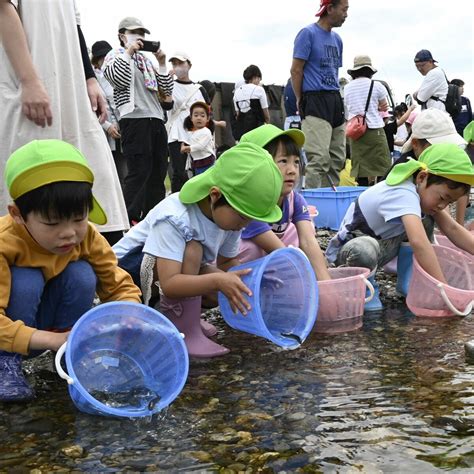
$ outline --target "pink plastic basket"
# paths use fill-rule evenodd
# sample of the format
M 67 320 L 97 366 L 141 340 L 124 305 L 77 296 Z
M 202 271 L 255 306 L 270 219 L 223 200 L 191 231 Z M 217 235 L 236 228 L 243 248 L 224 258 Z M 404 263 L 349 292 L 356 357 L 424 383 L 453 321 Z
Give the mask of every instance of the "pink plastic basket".
M 471 313 L 474 301 L 474 259 L 468 259 L 460 252 L 450 248 L 438 245 L 433 245 L 437 257 L 448 284 L 441 283 L 425 272 L 414 257 L 413 272 L 406 301 L 408 307 L 416 316 L 437 317 L 444 317 L 456 315 L 465 316 Z
M 362 326 L 362 317 L 364 310 L 364 304 L 372 299 L 374 290 L 371 284 L 367 279 L 369 273 L 369 269 L 360 267 L 341 267 L 328 269 L 332 279 L 318 282 L 319 290 L 319 309 L 314 330 L 319 333 L 332 334 L 356 330 Z M 370 296 L 366 298 L 366 288 L 370 289 Z
M 435 242 L 435 244 L 446 247 L 451 248 L 458 251 L 467 256 L 471 259 L 474 259 L 474 256 L 468 252 L 465 251 L 457 247 L 456 247 L 454 243 L 450 241 L 448 237 L 442 234 L 435 234 L 434 238 Z M 473 234 L 474 236 L 474 232 L 470 232 Z

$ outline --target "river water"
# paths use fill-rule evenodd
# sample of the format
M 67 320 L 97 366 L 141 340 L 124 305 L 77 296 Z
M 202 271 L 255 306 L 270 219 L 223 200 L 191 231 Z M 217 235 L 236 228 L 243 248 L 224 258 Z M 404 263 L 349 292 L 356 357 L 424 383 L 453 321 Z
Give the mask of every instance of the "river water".
M 27 404 L 0 405 L 0 472 L 115 472 L 119 471 L 218 472 L 321 472 L 336 473 L 419 472 L 474 472 L 474 366 L 465 361 L 464 343 L 474 338 L 474 318 L 435 320 L 417 318 L 400 306 L 365 318 L 363 328 L 357 332 L 328 336 L 312 334 L 299 350 L 284 351 L 260 338 L 235 331 L 219 321 L 219 341 L 233 350 L 229 355 L 205 362 L 191 362 L 188 383 L 179 397 L 168 409 L 149 420 L 114 419 L 90 416 L 77 411 L 69 398 L 66 385 L 53 371 L 51 357 L 47 354 L 27 364 L 30 379 L 38 394 L 35 400 Z

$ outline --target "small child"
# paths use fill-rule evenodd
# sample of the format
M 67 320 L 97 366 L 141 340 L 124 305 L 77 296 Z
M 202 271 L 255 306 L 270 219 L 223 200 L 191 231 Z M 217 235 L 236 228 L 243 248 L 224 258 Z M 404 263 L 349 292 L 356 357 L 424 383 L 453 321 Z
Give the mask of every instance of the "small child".
M 33 354 L 37 351 L 56 350 L 64 343 L 73 324 L 92 307 L 96 291 L 102 301 L 122 300 L 140 302 L 140 291 L 127 273 L 118 267 L 116 257 L 106 240 L 87 220 L 104 225 L 107 220 L 104 212 L 92 194 L 93 174 L 82 154 L 70 144 L 57 140 L 35 140 L 15 151 L 7 161 L 5 171 L 6 184 L 14 202 L 8 206 L 9 214 L 0 218 L 0 401 L 19 401 L 31 398 L 33 393 L 21 370 L 22 355 Z
M 424 270 L 440 282 L 447 283 L 431 244 L 435 222 L 444 234 L 461 249 L 474 255 L 474 240 L 470 232 L 456 222 L 445 209 L 448 205 L 468 193 L 474 181 L 474 172 L 470 159 L 460 147 L 452 143 L 440 143 L 427 147 L 416 160 L 411 160 L 394 166 L 385 180 L 366 190 L 350 205 L 337 234 L 330 242 L 326 254 L 329 262 L 345 266 L 357 266 L 369 268 L 375 272 L 376 267 L 381 267 L 398 255 L 401 246 L 407 239 L 414 255 Z
M 185 167 L 190 177 L 197 175 L 205 171 L 214 164 L 216 159 L 215 154 L 215 149 L 214 132 L 215 128 L 214 121 L 212 120 L 209 106 L 204 102 L 194 102 L 190 108 L 190 115 L 184 121 L 184 128 L 190 132 L 188 142 L 181 143 L 181 153 L 188 153 L 188 159 Z
M 267 123 L 241 136 L 241 142 L 249 142 L 261 146 L 271 154 L 283 177 L 283 186 L 278 203 L 282 211 L 282 219 L 273 223 L 253 221 L 243 230 L 239 258 L 243 263 L 262 257 L 276 249 L 291 245 L 302 249 L 310 261 L 318 280 L 325 280 L 330 279 L 325 259 L 315 236 L 315 228 L 308 211 L 308 206 L 304 198 L 293 190 L 299 181 L 300 169 L 300 152 L 305 140 L 304 133 L 298 129 L 289 129 L 284 131 L 273 125 Z
M 226 272 L 231 267 L 239 264 L 238 257 L 241 230 L 253 219 L 272 223 L 281 219 L 281 211 L 277 204 L 281 191 L 282 177 L 270 154 L 259 146 L 249 143 L 242 143 L 224 152 L 212 167 L 186 182 L 180 192 L 169 196 L 148 213 L 145 219 L 131 229 L 113 248 L 119 259 L 119 265 L 126 269 L 141 283 L 146 304 L 152 280 L 159 280 L 160 293 L 160 311 L 168 317 L 185 336 L 185 341 L 190 357 L 213 357 L 226 354 L 229 350 L 205 337 L 216 332 L 212 325 L 205 327 L 206 335 L 202 330 L 200 317 L 202 295 L 215 295 L 219 290 L 229 299 L 232 309 L 246 314 L 250 307 L 245 295 L 252 295 L 249 289 L 242 281 L 240 277 L 249 273 L 250 269 Z M 154 274 L 149 279 L 149 264 L 151 260 Z

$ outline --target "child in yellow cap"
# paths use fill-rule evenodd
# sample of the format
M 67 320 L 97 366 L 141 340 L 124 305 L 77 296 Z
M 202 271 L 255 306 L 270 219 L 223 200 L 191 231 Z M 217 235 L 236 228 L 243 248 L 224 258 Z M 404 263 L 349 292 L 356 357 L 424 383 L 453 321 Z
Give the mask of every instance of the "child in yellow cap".
M 394 167 L 385 180 L 366 190 L 351 204 L 335 237 L 330 241 L 326 254 L 329 261 L 337 265 L 368 267 L 375 272 L 376 268 L 384 265 L 397 255 L 403 242 L 408 241 L 413 250 L 414 255 L 424 270 L 440 282 L 447 283 L 430 242 L 435 222 L 442 232 L 461 249 L 474 254 L 474 242 L 471 233 L 456 222 L 445 209 L 450 204 L 469 192 L 471 186 L 474 182 L 474 172 L 469 156 L 458 146 L 451 143 L 432 144 L 423 151 L 416 161 L 411 159 Z
M 249 143 L 241 143 L 223 153 L 213 166 L 186 182 L 179 193 L 172 194 L 152 209 L 144 219 L 130 230 L 113 248 L 119 259 L 119 264 L 130 272 L 143 289 L 145 303 L 150 289 L 150 271 L 145 271 L 150 262 L 155 274 L 152 279 L 160 281 L 160 311 L 168 317 L 185 336 L 185 342 L 190 356 L 203 358 L 219 356 L 227 353 L 228 349 L 210 340 L 207 336 L 216 332 L 215 328 L 204 325 L 200 320 L 201 298 L 221 291 L 228 299 L 233 310 L 246 314 L 250 307 L 245 295 L 250 295 L 250 291 L 240 278 L 251 270 L 229 272 L 225 270 L 240 263 L 238 258 L 241 230 L 253 219 L 271 223 L 281 218 L 281 210 L 277 204 L 282 186 L 282 177 L 270 154 L 259 146 Z
M 93 174 L 85 159 L 75 147 L 59 140 L 35 140 L 15 151 L 6 162 L 5 181 L 13 202 L 8 206 L 9 214 L 0 218 L 0 333 L 0 401 L 17 401 L 32 398 L 33 392 L 21 370 L 22 355 L 50 349 L 57 350 L 65 341 L 71 327 L 92 306 L 96 291 L 102 301 L 122 300 L 140 302 L 140 291 L 127 273 L 118 267 L 116 258 L 109 244 L 88 220 L 103 225 L 107 220 L 105 214 L 92 194 Z

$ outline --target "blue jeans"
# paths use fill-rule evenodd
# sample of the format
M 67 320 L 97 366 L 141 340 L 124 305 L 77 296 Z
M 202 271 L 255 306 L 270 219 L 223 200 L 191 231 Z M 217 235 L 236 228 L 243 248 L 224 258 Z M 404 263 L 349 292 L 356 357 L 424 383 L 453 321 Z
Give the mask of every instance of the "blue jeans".
M 85 261 L 81 260 L 69 263 L 62 273 L 45 283 L 41 269 L 10 266 L 11 276 L 11 288 L 10 297 L 6 313 L 13 321 L 22 320 L 27 326 L 44 330 L 69 330 L 79 318 L 92 307 L 97 284 L 97 278 L 91 265 Z M 13 353 L 0 351 L 0 356 L 13 355 Z

